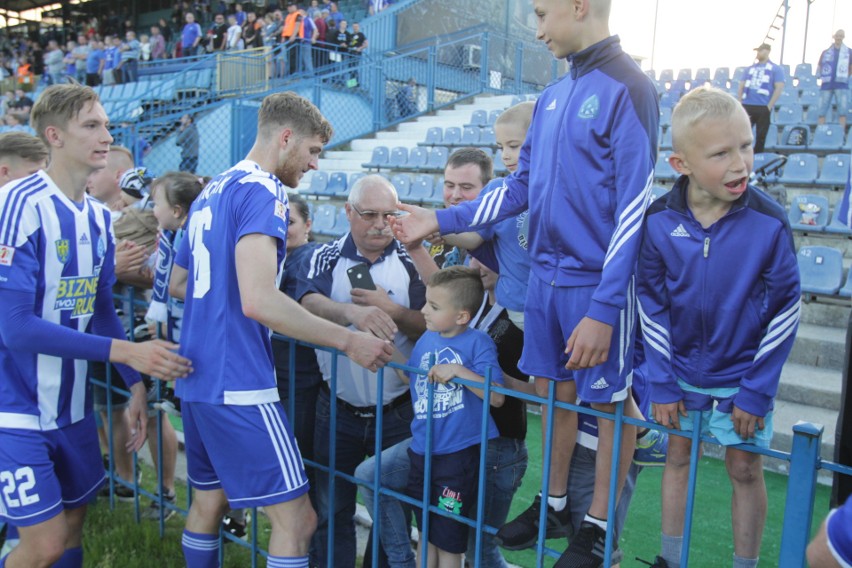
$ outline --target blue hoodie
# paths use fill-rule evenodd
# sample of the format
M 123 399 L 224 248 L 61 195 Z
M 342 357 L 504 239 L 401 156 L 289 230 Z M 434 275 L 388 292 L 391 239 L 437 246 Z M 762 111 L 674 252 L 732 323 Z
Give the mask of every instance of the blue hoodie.
M 520 154 L 518 170 L 501 186 L 471 202 L 436 212 L 441 233 L 458 233 L 487 226 L 529 209 L 529 250 L 533 275 L 552 286 L 598 286 L 586 316 L 613 326 L 624 307 L 628 286 L 633 275 L 641 238 L 642 217 L 649 199 L 657 151 L 659 111 L 655 87 L 622 48 L 615 35 L 569 57 L 570 72 L 544 89 L 536 104 L 530 128 Z
M 734 203 L 728 213 L 705 230 L 687 207 L 688 177 L 682 175 L 670 193 L 656 200 L 648 210 L 637 273 L 637 289 L 652 398 L 654 403 L 674 403 L 684 398 L 676 379 L 700 388 L 740 387 L 733 403 L 750 414 L 763 417 L 771 410 L 784 363 L 792 347 L 798 325 L 800 308 L 800 279 L 793 237 L 784 210 L 768 196 L 752 186 Z

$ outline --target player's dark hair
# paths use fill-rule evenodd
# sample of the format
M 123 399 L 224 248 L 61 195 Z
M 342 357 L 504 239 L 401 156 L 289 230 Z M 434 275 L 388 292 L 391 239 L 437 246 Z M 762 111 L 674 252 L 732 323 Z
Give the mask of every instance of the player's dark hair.
M 472 318 L 477 312 L 483 301 L 484 289 L 479 271 L 470 267 L 460 266 L 452 266 L 440 270 L 432 274 L 427 285 L 431 287 L 447 287 L 452 293 L 451 300 L 457 308 L 468 312 Z
M 300 195 L 293 193 L 289 193 L 288 198 L 290 211 L 290 215 L 296 214 L 305 222 L 311 220 L 311 212 L 307 201 Z M 313 236 L 309 235 L 308 241 L 313 240 Z
M 454 169 L 462 167 L 468 164 L 474 164 L 480 168 L 482 185 L 484 186 L 493 178 L 493 163 L 491 158 L 483 151 L 477 148 L 469 147 L 456 149 L 449 157 L 447 163 L 446 167 Z
M 268 132 L 271 128 L 283 126 L 289 127 L 300 136 L 319 136 L 324 144 L 330 140 L 333 134 L 333 128 L 316 106 L 306 99 L 292 92 L 281 92 L 267 96 L 263 101 L 258 116 L 258 130 Z
M 185 216 L 188 212 L 193 202 L 205 186 L 204 179 L 187 172 L 179 172 L 171 171 L 155 179 L 152 185 L 152 192 L 162 190 L 169 205 L 181 208 Z

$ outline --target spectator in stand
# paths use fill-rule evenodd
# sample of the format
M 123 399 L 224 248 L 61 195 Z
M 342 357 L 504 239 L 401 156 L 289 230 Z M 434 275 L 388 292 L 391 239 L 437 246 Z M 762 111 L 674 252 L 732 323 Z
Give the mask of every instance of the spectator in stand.
M 104 40 L 104 61 L 101 72 L 101 80 L 103 85 L 113 85 L 117 83 L 116 70 L 117 63 L 120 58 L 120 53 L 114 43 L 114 39 L 118 39 L 108 35 Z
M 150 40 L 151 44 L 151 60 L 157 60 L 167 58 L 166 40 L 164 35 L 163 35 L 159 26 L 151 26 L 150 30 L 151 32 Z
M 281 43 L 285 43 L 289 42 L 294 33 L 297 29 L 296 22 L 298 15 L 298 6 L 294 3 L 289 3 L 287 6 L 287 15 L 284 19 L 281 34 Z
M 300 48 L 301 52 L 302 72 L 308 74 L 313 73 L 314 66 L 313 61 L 314 61 L 313 48 L 317 41 L 318 35 L 318 31 L 312 18 L 308 17 L 304 11 L 300 11 L 301 17 L 301 36 L 302 38 Z
M 186 114 L 181 117 L 179 130 L 176 141 L 176 145 L 181 147 L 181 160 L 179 170 L 195 173 L 198 164 L 199 146 L 199 134 L 193 118 L 190 114 Z
M 261 32 L 262 24 L 257 18 L 256 12 L 251 11 L 248 12 L 244 23 L 242 26 L 242 36 L 245 44 L 245 48 L 248 49 L 263 47 L 263 41 Z
M 20 56 L 16 74 L 17 83 L 20 88 L 25 86 L 30 90 L 32 89 L 35 81 L 35 76 L 28 58 L 25 56 Z
M 348 64 L 348 56 L 350 39 L 350 35 L 346 28 L 347 28 L 347 20 L 341 20 L 338 29 L 333 36 L 337 51 L 335 60 L 345 66 Z M 328 24 L 334 24 L 336 20 L 330 19 Z
M 389 4 L 387 0 L 367 0 L 367 7 L 369 15 L 374 15 L 382 11 L 387 8 Z
M 59 84 L 63 82 L 64 61 L 64 55 L 56 40 L 49 40 L 47 50 L 44 55 L 44 60 L 47 71 L 48 84 Z
M 72 54 L 75 60 L 75 78 L 79 84 L 87 84 L 87 60 L 91 49 L 88 39 L 84 34 L 78 35 L 77 43 L 72 52 Z
M 126 42 L 120 46 L 121 56 L 122 82 L 127 83 L 136 81 L 138 77 L 138 63 L 141 53 L 141 47 L 140 43 L 136 37 L 136 32 L 131 30 L 125 33 Z
M 240 26 L 244 26 L 247 20 L 247 15 L 243 8 L 241 3 L 235 3 L 235 12 L 234 14 L 237 22 Z
M 330 10 L 329 19 L 334 20 L 338 28 L 340 28 L 341 24 L 344 20 L 344 15 L 339 11 L 338 6 L 336 2 L 330 2 Z
M 95 39 L 91 39 L 89 52 L 87 55 L 85 68 L 86 74 L 85 84 L 92 87 L 100 85 L 102 80 L 103 71 L 105 66 L 106 60 L 105 52 L 103 48 L 103 43 Z
M 208 33 L 209 39 L 209 44 L 208 51 L 211 52 L 222 51 L 226 49 L 227 45 L 228 25 L 223 14 L 216 14 L 214 18 L 214 24 Z
M 409 116 L 418 112 L 416 89 L 416 80 L 412 77 L 403 85 L 397 90 L 396 99 L 397 109 L 399 113 L 399 118 L 403 118 Z
M 322 11 L 318 11 L 314 17 L 314 23 L 317 30 L 317 39 L 313 49 L 314 61 L 314 68 L 322 67 L 328 64 L 327 33 L 328 27 L 326 22 L 322 15 Z
M 306 15 L 314 21 L 318 15 L 321 15 L 321 11 L 318 0 L 311 0 L 311 5 L 306 11 Z
M 749 117 L 751 123 L 756 129 L 754 152 L 761 154 L 764 150 L 765 140 L 769 129 L 772 111 L 776 102 L 781 95 L 785 84 L 785 74 L 783 68 L 769 60 L 769 54 L 772 47 L 768 44 L 764 43 L 754 50 L 757 52 L 757 62 L 747 69 L 744 80 L 739 83 L 738 98 L 742 103 Z
M 357 86 L 358 82 L 358 74 L 357 69 L 359 65 L 359 61 L 362 54 L 368 47 L 368 42 L 366 36 L 361 32 L 359 23 L 353 23 L 353 32 L 349 34 L 348 42 L 349 54 L 349 59 L 348 64 L 352 69 L 350 77 L 350 86 Z
M 277 43 L 281 28 L 283 24 L 283 18 L 279 9 L 274 11 L 273 13 L 267 13 L 264 17 L 264 23 L 261 32 L 264 46 L 274 47 Z
M 30 60 L 32 67 L 32 72 L 36 77 L 40 77 L 45 74 L 44 55 L 42 47 L 38 41 L 33 41 L 30 51 Z M 33 88 L 35 88 L 35 82 L 33 82 Z
M 189 12 L 185 16 L 186 23 L 182 29 L 181 38 L 181 57 L 188 57 L 196 55 L 198 51 L 198 47 L 202 39 L 202 31 L 200 25 L 195 22 L 195 17 L 193 13 Z
M 152 57 L 152 45 L 150 41 L 150 37 L 146 34 L 142 34 L 140 37 L 140 60 L 144 62 L 151 61 Z
M 174 29 L 165 18 L 161 18 L 158 23 L 158 27 L 164 39 L 166 48 L 166 54 L 163 58 L 175 57 L 176 43 Z
M 76 47 L 76 43 L 72 40 L 68 40 L 63 60 L 64 72 L 63 80 L 76 80 L 77 72 L 77 60 L 75 57 L 73 52 Z
M 851 57 L 852 53 L 849 48 L 843 42 L 845 35 L 844 30 L 838 29 L 833 36 L 834 43 L 821 54 L 818 65 L 818 72 L 821 82 L 820 105 L 818 115 L 818 124 L 824 124 L 831 107 L 832 99 L 836 103 L 838 122 L 845 131 L 846 123 L 846 114 L 849 109 L 849 78 L 852 73 Z
M 242 36 L 242 27 L 237 23 L 235 15 L 232 14 L 228 16 L 228 22 L 229 26 L 227 32 L 227 38 L 226 47 L 230 50 L 242 50 L 245 46 Z
M 30 111 L 34 104 L 32 99 L 28 96 L 23 89 L 19 88 L 15 91 L 16 98 L 12 106 L 15 114 L 21 115 L 25 117 L 29 116 Z

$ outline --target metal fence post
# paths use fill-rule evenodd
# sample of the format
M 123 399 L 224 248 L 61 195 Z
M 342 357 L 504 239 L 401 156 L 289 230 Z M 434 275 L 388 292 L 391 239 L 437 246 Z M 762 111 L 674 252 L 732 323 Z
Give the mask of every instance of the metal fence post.
M 793 441 L 792 445 L 788 486 L 781 541 L 781 547 L 778 566 L 782 568 L 804 567 L 806 549 L 810 536 L 810 529 L 813 512 L 819 462 L 819 454 L 824 426 L 800 421 L 793 428 Z
M 437 48 L 434 44 L 429 46 L 427 62 L 427 79 L 426 83 L 427 93 L 427 105 L 426 112 L 432 112 L 435 108 L 436 69 L 437 61 Z
M 489 74 L 489 36 L 488 32 L 482 33 L 480 57 L 480 92 L 485 92 L 490 87 Z
M 515 67 L 515 83 L 513 91 L 516 94 L 521 94 L 523 91 L 523 81 L 524 59 L 524 50 L 523 46 L 520 42 L 516 44 Z

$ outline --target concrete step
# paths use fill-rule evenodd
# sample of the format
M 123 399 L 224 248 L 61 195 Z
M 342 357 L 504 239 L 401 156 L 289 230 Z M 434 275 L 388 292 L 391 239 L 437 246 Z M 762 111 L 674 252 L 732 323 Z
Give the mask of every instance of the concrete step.
M 806 302 L 802 304 L 801 318 L 800 320 L 802 324 L 813 324 L 837 328 L 846 329 L 852 307 L 848 301 L 844 304 L 821 302 Z
M 838 411 L 799 404 L 787 401 L 776 401 L 773 422 L 774 434 L 771 448 L 782 451 L 789 452 L 792 446 L 793 434 L 792 428 L 797 422 L 802 421 L 810 422 L 824 426 L 824 432 L 822 437 L 821 458 L 829 460 L 833 459 L 835 435 Z
M 358 159 L 344 159 L 340 158 L 330 159 L 324 158 L 319 160 L 319 169 L 328 173 L 340 171 L 363 171 L 362 163 L 364 163 L 364 160 Z
M 841 251 L 845 259 L 852 259 L 852 238 L 836 234 L 826 233 L 806 233 L 798 230 L 794 232 L 794 242 L 797 250 L 804 246 L 825 246 L 835 248 Z
M 790 355 L 788 362 L 828 369 L 841 370 L 844 361 L 845 349 L 845 329 L 824 326 L 806 323 L 799 325 L 797 337 Z
M 833 369 L 824 369 L 792 363 L 788 363 L 783 367 L 776 400 L 808 405 L 828 410 L 839 411 L 842 380 L 842 371 Z
M 367 162 L 371 159 L 372 152 L 368 151 L 342 150 L 332 150 L 324 153 L 322 159 L 336 159 L 359 160 L 363 162 Z

